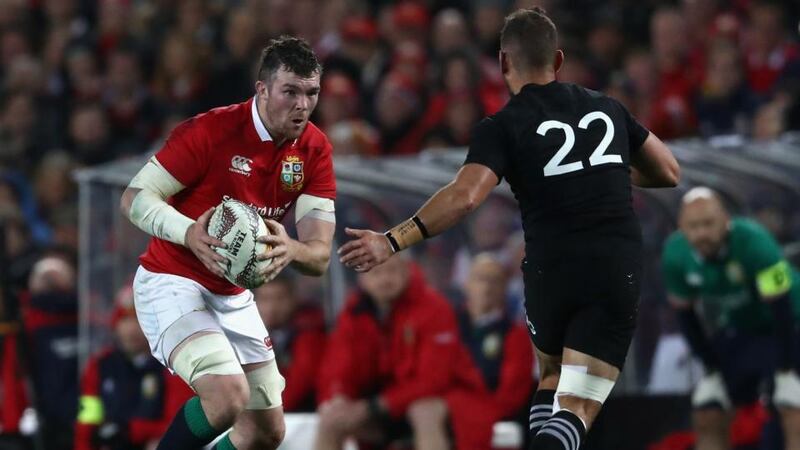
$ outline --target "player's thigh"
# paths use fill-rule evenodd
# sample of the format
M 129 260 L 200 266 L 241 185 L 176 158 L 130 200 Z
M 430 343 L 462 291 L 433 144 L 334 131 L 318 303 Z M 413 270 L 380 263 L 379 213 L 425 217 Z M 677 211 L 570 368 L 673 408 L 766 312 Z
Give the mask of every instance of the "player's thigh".
M 137 317 L 150 346 L 152 354 L 164 365 L 169 367 L 170 356 L 178 345 L 194 334 L 205 331 L 222 331 L 213 316 L 208 312 L 204 300 L 203 287 L 192 280 L 174 275 L 155 273 L 139 267 L 133 282 L 134 300 Z
M 565 339 L 565 347 L 612 366 L 619 370 L 622 369 L 634 334 L 638 313 L 641 270 L 640 259 L 635 256 L 621 254 L 610 257 L 586 260 L 581 270 L 585 277 L 585 283 L 581 285 L 581 302 L 569 319 Z
M 210 311 L 230 342 L 238 358 L 242 365 L 260 363 L 274 359 L 274 354 L 267 330 L 260 316 L 251 291 L 247 290 L 238 295 L 228 296 L 217 295 L 210 293 L 206 293 L 206 303 L 210 306 Z
M 525 260 L 522 264 L 525 294 L 527 319 L 530 336 L 538 352 L 553 356 L 560 355 L 563 348 L 566 329 L 570 316 L 570 307 L 573 300 L 572 296 L 573 292 L 568 285 L 564 286 L 562 263 L 555 261 L 541 261 Z
M 772 383 L 772 376 L 777 368 L 778 348 L 777 342 L 770 336 L 762 336 L 749 334 L 733 330 L 727 330 L 717 333 L 712 340 L 712 344 L 720 360 L 720 371 L 724 379 L 727 391 L 733 404 L 737 406 L 752 404 L 769 391 Z

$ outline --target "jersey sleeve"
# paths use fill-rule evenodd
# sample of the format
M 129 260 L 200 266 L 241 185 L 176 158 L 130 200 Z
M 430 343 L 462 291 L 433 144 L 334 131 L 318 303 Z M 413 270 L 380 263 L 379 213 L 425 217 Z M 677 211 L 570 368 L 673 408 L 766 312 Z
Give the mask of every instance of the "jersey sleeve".
M 313 170 L 310 174 L 310 178 L 303 192 L 305 194 L 323 198 L 336 199 L 336 184 L 335 175 L 333 167 L 332 155 L 333 151 L 332 146 L 326 139 L 325 144 L 321 151 L 317 154 L 312 166 Z
M 209 148 L 206 131 L 196 118 L 191 118 L 181 123 L 171 132 L 164 145 L 155 155 L 159 163 L 175 178 L 186 187 L 192 186 L 199 182 L 207 171 L 209 163 Z
M 633 153 L 637 152 L 642 146 L 649 135 L 650 131 L 638 122 L 634 116 L 630 113 L 626 107 L 616 100 L 613 100 L 621 110 L 625 123 L 626 130 L 628 135 L 629 147 L 630 152 Z
M 687 283 L 686 276 L 686 269 L 684 264 L 684 260 L 685 253 L 680 242 L 674 234 L 665 244 L 662 255 L 662 271 L 667 292 L 671 295 L 687 301 L 692 300 L 696 293 L 694 289 Z
M 474 163 L 483 165 L 489 168 L 495 173 L 498 178 L 498 182 L 502 179 L 508 166 L 507 139 L 499 120 L 495 117 L 487 117 L 481 121 L 474 127 L 467 156 L 464 164 Z
M 792 278 L 791 267 L 783 255 L 782 249 L 768 231 L 756 223 L 748 225 L 748 235 L 743 258 L 743 264 L 750 277 L 755 280 L 756 287 L 761 297 L 775 297 L 789 292 L 792 287 Z

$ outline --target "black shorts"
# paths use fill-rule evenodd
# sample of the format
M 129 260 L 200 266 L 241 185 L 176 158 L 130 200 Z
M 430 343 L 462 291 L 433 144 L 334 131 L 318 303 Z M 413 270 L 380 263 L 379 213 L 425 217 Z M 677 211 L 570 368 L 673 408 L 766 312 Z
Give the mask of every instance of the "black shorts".
M 532 339 L 538 350 L 548 355 L 561 355 L 565 347 L 587 354 L 622 369 L 634 331 L 637 317 L 642 266 L 641 254 L 637 249 L 625 250 L 619 248 L 614 250 L 610 249 L 607 256 L 575 257 L 544 261 L 527 260 L 523 262 L 527 316 Z

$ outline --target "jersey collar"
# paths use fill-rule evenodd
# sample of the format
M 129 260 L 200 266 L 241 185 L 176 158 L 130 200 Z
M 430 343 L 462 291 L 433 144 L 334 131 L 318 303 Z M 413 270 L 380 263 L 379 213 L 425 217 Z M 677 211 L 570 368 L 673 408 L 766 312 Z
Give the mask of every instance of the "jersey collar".
M 265 126 L 259 115 L 257 108 L 257 96 L 254 96 L 252 102 L 251 108 L 252 118 L 254 125 L 256 131 L 259 137 L 262 142 L 272 141 L 272 138 Z

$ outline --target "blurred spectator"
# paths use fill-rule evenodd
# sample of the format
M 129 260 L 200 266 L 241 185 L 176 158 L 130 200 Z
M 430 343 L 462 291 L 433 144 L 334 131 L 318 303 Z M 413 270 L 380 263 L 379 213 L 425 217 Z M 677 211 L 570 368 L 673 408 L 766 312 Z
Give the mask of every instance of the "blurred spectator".
M 656 95 L 646 125 L 653 133 L 664 139 L 673 138 L 688 134 L 694 127 L 694 118 L 689 99 L 697 84 L 697 76 L 689 59 L 690 44 L 685 22 L 678 9 L 664 8 L 655 12 L 651 18 L 651 45 L 658 76 Z
M 784 22 L 785 16 L 783 7 L 780 2 L 760 1 L 754 1 L 750 6 L 744 44 L 748 79 L 751 87 L 757 94 L 768 94 L 786 66 L 800 58 L 800 48 L 797 43 L 788 39 L 786 27 Z
M 418 87 L 409 79 L 399 72 L 392 72 L 382 81 L 375 98 L 375 106 L 378 128 L 381 135 L 381 147 L 382 153 L 392 155 L 416 153 L 420 149 L 423 137 L 427 130 L 424 123 L 420 120 L 420 115 L 424 109 L 424 98 Z
M 480 254 L 474 258 L 465 288 L 466 301 L 458 316 L 461 340 L 468 350 L 470 364 L 477 368 L 477 384 L 481 389 L 454 390 L 445 397 L 448 413 L 451 418 L 458 448 L 471 449 L 489 449 L 494 423 L 503 420 L 515 420 L 525 426 L 528 422 L 528 404 L 532 393 L 534 368 L 533 349 L 526 325 L 509 314 L 506 302 L 507 272 L 504 264 L 488 254 Z
M 464 147 L 468 145 L 471 137 L 471 132 L 473 127 L 483 116 L 483 110 L 475 97 L 465 92 L 461 93 L 449 95 L 445 98 L 446 108 L 443 119 L 439 126 L 433 129 L 427 139 L 433 138 L 438 140 L 440 146 L 451 148 L 454 147 Z
M 506 13 L 504 2 L 501 0 L 479 0 L 472 3 L 474 6 L 472 17 L 472 25 L 476 33 L 478 47 L 482 54 L 495 60 L 500 47 L 500 33 L 503 26 Z
M 387 22 L 383 32 L 393 47 L 397 48 L 403 43 L 409 42 L 423 48 L 426 46 L 428 37 L 430 17 L 429 12 L 423 3 L 413 0 L 401 0 L 388 8 Z
M 243 6 L 231 11 L 227 17 L 224 36 L 226 52 L 213 73 L 209 84 L 208 101 L 208 107 L 216 107 L 244 101 L 253 95 L 255 68 L 252 63 L 255 54 L 258 50 L 258 25 L 251 11 Z
M 177 33 L 174 32 L 166 37 L 160 49 L 160 53 L 154 79 L 154 95 L 162 102 L 169 105 L 174 109 L 183 111 L 190 115 L 196 114 L 203 106 L 201 101 L 207 87 L 207 75 L 204 69 L 205 65 L 200 51 L 193 41 Z
M 610 81 L 611 73 L 614 69 L 620 66 L 623 54 L 625 38 L 618 21 L 609 18 L 598 22 L 588 33 L 586 40 L 586 44 L 589 54 L 587 61 L 591 76 L 595 83 L 595 88 L 603 89 L 607 87 Z
M 66 62 L 66 67 L 68 80 L 71 90 L 70 94 L 71 100 L 78 102 L 85 102 L 98 100 L 102 97 L 103 82 L 102 77 L 99 71 L 99 65 L 95 56 L 89 48 L 81 46 L 74 46 L 67 51 Z
M 326 72 L 340 71 L 346 73 L 352 80 L 357 80 L 363 95 L 361 101 L 367 106 L 363 111 L 370 111 L 369 99 L 377 88 L 389 62 L 388 53 L 380 46 L 378 26 L 373 19 L 367 16 L 358 15 L 345 18 L 341 24 L 340 31 L 341 41 L 338 49 L 325 59 L 324 66 Z
M 29 94 L 20 93 L 9 96 L 4 103 L 0 117 L 0 166 L 7 168 L 28 171 L 33 161 L 28 159 L 40 151 L 36 144 L 36 137 L 40 134 L 36 132 L 36 109 L 33 99 Z
M 143 81 L 140 58 L 134 49 L 129 47 L 118 47 L 108 55 L 107 72 L 107 85 L 104 91 L 103 100 L 108 116 L 114 140 L 120 144 L 121 151 L 127 153 L 143 153 L 147 141 L 155 137 L 159 116 L 159 109 Z
M 37 255 L 37 250 L 31 239 L 30 230 L 17 204 L 0 205 L 0 224 L 3 228 L 4 236 L 4 245 L 6 266 L 4 268 L 6 280 L 10 285 L 11 293 L 15 294 L 27 286 L 27 277 Z M 17 298 L 15 295 L 8 299 L 6 303 L 16 302 Z
M 341 448 L 345 437 L 353 436 L 363 441 L 388 443 L 413 432 L 416 448 L 446 448 L 447 437 L 442 433 L 442 425 L 431 418 L 443 419 L 436 407 L 424 400 L 458 387 L 456 365 L 459 351 L 456 320 L 448 301 L 428 287 L 419 269 L 399 255 L 367 273 L 358 274 L 359 291 L 349 298 L 330 337 L 320 376 L 320 421 L 316 446 L 317 450 Z
M 90 359 L 81 378 L 81 389 L 80 404 L 75 431 L 74 450 L 86 450 L 149 449 L 159 440 L 169 425 L 173 416 L 189 398 L 193 397 L 193 391 L 178 377 L 173 375 L 151 356 L 148 343 L 136 319 L 133 303 L 133 292 L 130 286 L 125 286 L 117 294 L 111 320 L 116 342 Z
M 433 21 L 431 33 L 432 33 L 432 48 L 434 55 L 443 55 L 454 51 L 471 47 L 472 43 L 470 35 L 470 31 L 465 17 L 461 11 L 453 8 L 449 8 L 443 10 L 436 14 Z
M 359 155 L 369 157 L 379 155 L 379 137 L 376 130 L 370 125 L 364 121 L 360 120 L 354 121 L 342 121 L 329 128 L 326 133 L 333 147 L 334 156 L 355 155 Z
M 459 290 L 463 288 L 469 277 L 470 266 L 475 255 L 482 253 L 489 253 L 504 264 L 511 264 L 510 258 L 516 254 L 506 244 L 508 237 L 512 235 L 514 230 L 517 216 L 516 210 L 501 197 L 491 197 L 473 214 L 468 223 L 468 239 L 467 244 L 461 247 L 456 253 L 453 258 L 452 286 Z M 512 264 L 519 265 L 522 260 L 516 259 Z
M 359 100 L 360 96 L 355 82 L 342 72 L 336 71 L 324 73 L 320 94 L 317 125 L 327 133 L 332 126 L 344 120 L 357 119 L 360 107 Z
M 326 339 L 324 317 L 320 308 L 308 306 L 301 306 L 294 292 L 296 290 L 292 279 L 282 275 L 254 291 L 255 300 L 262 319 L 267 327 L 280 371 L 287 383 L 282 395 L 284 412 L 314 412 L 316 401 L 316 385 L 318 378 L 320 364 L 324 355 Z
M 717 41 L 711 45 L 708 55 L 708 64 L 704 83 L 695 101 L 699 130 L 702 135 L 709 136 L 724 134 L 735 134 L 747 135 L 750 129 L 750 122 L 757 108 L 757 99 L 744 80 L 744 73 L 738 48 L 728 41 Z
M 74 256 L 63 252 L 51 253 L 45 255 L 34 264 L 28 283 L 28 295 L 23 301 L 23 319 L 30 350 L 29 358 L 32 381 L 36 396 L 35 405 L 40 421 L 40 431 L 45 440 L 47 448 L 70 448 L 73 440 L 73 424 L 75 420 L 78 402 L 78 355 L 77 280 Z
M 98 20 L 96 34 L 96 42 L 97 50 L 101 60 L 106 61 L 110 55 L 118 46 L 128 38 L 127 20 L 131 13 L 131 2 L 124 0 L 102 0 L 98 2 Z
M 94 165 L 110 161 L 119 156 L 118 149 L 114 148 L 109 120 L 102 106 L 98 103 L 86 103 L 75 107 L 71 114 L 69 122 L 70 153 L 79 161 L 88 165 Z
M 70 202 L 75 200 L 76 187 L 72 179 L 71 171 L 77 167 L 74 161 L 68 154 L 61 152 L 51 152 L 45 156 L 38 167 L 34 176 L 34 191 L 40 215 L 47 220 L 59 209 L 67 206 Z

